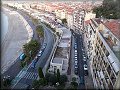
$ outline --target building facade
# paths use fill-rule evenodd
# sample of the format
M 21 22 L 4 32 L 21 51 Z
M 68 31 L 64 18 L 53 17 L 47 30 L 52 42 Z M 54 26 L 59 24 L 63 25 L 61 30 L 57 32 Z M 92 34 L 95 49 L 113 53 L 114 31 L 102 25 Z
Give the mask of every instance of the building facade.
M 90 66 L 92 74 L 94 84 L 95 88 L 106 89 L 116 89 L 117 84 L 119 83 L 117 79 L 119 79 L 120 65 L 120 37 L 115 33 L 120 30 L 120 28 L 115 29 L 111 28 L 108 26 L 110 22 L 115 24 L 112 26 L 114 27 L 115 25 L 116 24 L 112 21 L 107 21 L 105 22 L 98 19 L 91 19 L 85 22 L 84 42 L 87 52 L 88 57 L 90 62 Z M 116 23 L 118 26 L 118 28 L 120 24 L 117 21 Z M 111 23 L 110 27 L 112 25 Z

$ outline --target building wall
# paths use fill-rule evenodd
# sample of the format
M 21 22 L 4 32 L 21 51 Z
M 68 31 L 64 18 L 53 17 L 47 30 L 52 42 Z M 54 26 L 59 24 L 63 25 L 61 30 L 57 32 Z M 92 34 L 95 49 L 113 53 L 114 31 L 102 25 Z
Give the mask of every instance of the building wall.
M 55 71 L 56 73 L 58 68 L 61 73 L 62 71 L 62 66 L 63 64 L 52 63 L 52 61 L 50 64 L 50 68 L 53 73 Z
M 100 25 L 100 27 L 98 23 L 97 27 L 92 22 L 95 21 L 94 22 L 96 21 L 92 20 L 94 21 L 90 20 L 93 21 L 88 24 L 84 26 L 86 27 L 85 28 L 84 39 L 85 47 L 87 50 L 88 57 L 90 61 L 90 65 L 93 79 L 94 85 L 97 88 L 106 89 L 104 88 L 109 89 L 113 89 L 116 82 L 118 82 L 117 79 L 119 77 L 118 72 L 120 72 L 120 63 L 118 59 L 114 53 L 112 48 L 110 47 L 105 38 L 103 33 L 101 33 L 102 30 L 105 34 L 105 30 L 109 30 L 103 25 Z

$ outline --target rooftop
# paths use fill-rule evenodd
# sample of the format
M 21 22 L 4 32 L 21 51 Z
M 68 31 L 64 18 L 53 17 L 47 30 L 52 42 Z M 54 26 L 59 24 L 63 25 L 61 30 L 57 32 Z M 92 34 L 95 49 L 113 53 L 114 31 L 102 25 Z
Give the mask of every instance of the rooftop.
M 55 54 L 55 57 L 66 58 L 67 58 L 68 53 L 68 49 L 70 48 L 67 47 L 58 47 Z
M 52 61 L 52 63 L 64 64 L 63 63 L 63 59 L 62 61 L 63 58 L 59 58 L 55 57 Z
M 111 20 L 107 20 L 107 21 L 103 23 L 115 36 L 120 40 L 120 20 L 116 20 L 110 19 Z
M 59 47 L 69 47 L 70 45 L 70 39 L 68 38 L 62 38 L 62 40 L 60 42 Z

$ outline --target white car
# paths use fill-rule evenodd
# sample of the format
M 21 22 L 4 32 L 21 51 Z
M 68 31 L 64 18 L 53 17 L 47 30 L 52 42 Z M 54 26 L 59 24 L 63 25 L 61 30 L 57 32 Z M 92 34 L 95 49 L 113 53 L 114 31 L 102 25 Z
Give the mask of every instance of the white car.
M 82 59 L 85 61 L 86 61 L 86 59 Z
M 77 59 L 77 57 L 74 58 Z
M 77 53 L 77 50 L 75 50 L 75 53 Z
M 75 66 L 75 70 L 76 69 L 79 67 Z
M 83 56 L 84 59 L 87 59 L 85 58 L 87 57 Z
M 74 60 L 77 61 L 77 58 Z
M 88 70 L 87 66 L 88 65 L 84 64 L 84 70 Z
M 40 49 L 39 54 L 43 52 L 41 51 Z
M 74 64 L 77 66 L 77 63 Z
M 77 52 L 74 53 L 77 54 Z
M 78 61 L 75 61 L 75 63 L 78 63 Z
M 75 58 L 77 55 L 78 54 L 75 54 Z

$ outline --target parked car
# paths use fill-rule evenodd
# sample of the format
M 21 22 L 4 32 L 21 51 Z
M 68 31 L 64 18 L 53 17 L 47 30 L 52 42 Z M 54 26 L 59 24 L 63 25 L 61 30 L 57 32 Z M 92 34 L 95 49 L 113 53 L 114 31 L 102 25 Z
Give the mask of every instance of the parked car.
M 77 54 L 75 54 L 75 57 L 77 57 Z
M 86 59 L 86 56 L 83 56 L 83 59 Z
M 74 60 L 77 61 L 77 58 Z
M 76 55 L 75 58 L 76 59 L 77 59 Z
M 80 76 L 80 84 L 84 84 L 84 80 L 83 76 Z
M 78 61 L 75 61 L 75 63 L 78 63 Z
M 87 61 L 84 57 L 83 60 L 83 61 Z
M 77 52 L 74 53 L 77 54 Z
M 79 64 L 75 63 L 75 67 L 76 66 Z
M 48 43 L 44 43 L 42 49 L 43 50 L 46 48 L 47 44 Z
M 74 49 L 77 49 L 77 46 L 75 44 Z
M 19 57 L 19 58 L 21 61 L 25 59 L 26 56 L 23 52 Z
M 74 68 L 77 69 L 78 69 L 78 66 L 76 64 Z
M 76 74 L 78 74 L 78 69 L 75 69 L 74 72 Z
M 87 65 L 88 64 L 84 64 L 84 70 L 88 70 Z
M 74 51 L 77 53 L 77 50 Z
M 88 74 L 88 70 L 84 70 L 84 75 L 87 76 Z

